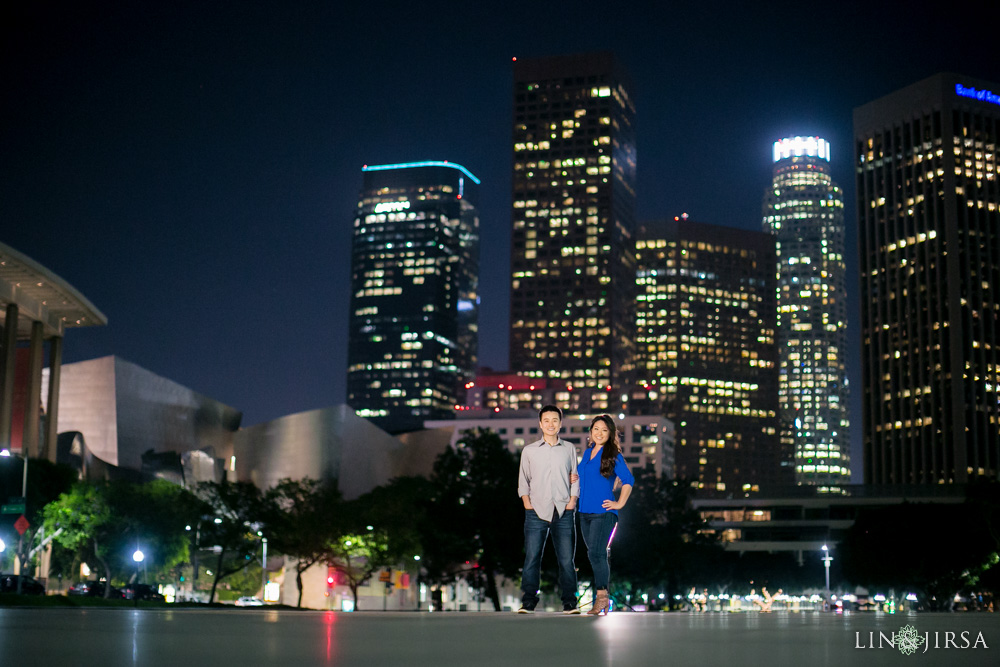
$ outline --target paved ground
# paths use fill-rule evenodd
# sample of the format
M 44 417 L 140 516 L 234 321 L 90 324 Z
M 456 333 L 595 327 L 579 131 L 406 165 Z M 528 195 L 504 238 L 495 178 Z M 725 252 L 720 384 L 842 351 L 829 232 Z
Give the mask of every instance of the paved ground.
M 902 614 L 740 613 L 616 613 L 604 618 L 567 617 L 549 612 L 522 617 L 511 613 L 355 613 L 272 611 L 264 609 L 202 610 L 44 609 L 0 608 L 0 665 L 35 666 L 138 665 L 142 666 L 315 665 L 404 665 L 408 667 L 464 665 L 600 666 L 687 665 L 723 666 L 810 665 L 1000 665 L 1000 614 Z M 884 642 L 878 647 L 880 631 L 887 637 L 908 624 L 931 643 L 908 656 Z M 962 648 L 964 631 L 970 648 Z

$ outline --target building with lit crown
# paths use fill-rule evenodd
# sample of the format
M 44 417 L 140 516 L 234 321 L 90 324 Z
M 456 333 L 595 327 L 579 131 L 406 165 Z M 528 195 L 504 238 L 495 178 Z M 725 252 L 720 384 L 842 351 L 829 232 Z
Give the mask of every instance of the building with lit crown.
M 1000 191 L 997 152 L 1000 135 L 1000 85 L 955 74 L 938 74 L 857 108 L 853 111 L 861 269 L 864 470 L 866 484 L 949 484 L 997 477 L 1000 469 Z
M 793 483 L 788 454 L 780 450 L 778 434 L 777 350 L 775 340 L 774 239 L 766 233 L 689 221 L 686 215 L 669 220 L 646 223 L 640 227 L 636 244 L 637 280 L 636 372 L 638 381 L 631 395 L 630 411 L 665 415 L 676 428 L 675 474 L 696 484 L 702 495 L 741 495 Z
M 513 194 L 512 199 L 510 367 L 513 372 L 534 378 L 559 379 L 571 386 L 593 389 L 593 399 L 617 411 L 611 404 L 619 401 L 631 373 L 633 314 L 635 169 L 634 105 L 629 80 L 609 52 L 524 60 L 514 62 Z
M 820 137 L 792 137 L 773 143 L 773 182 L 764 194 L 763 227 L 775 237 L 777 249 L 779 376 L 779 394 L 782 447 L 793 451 L 797 483 L 812 484 L 834 491 L 835 485 L 850 483 L 851 475 L 848 404 L 846 271 L 842 191 L 830 177 L 830 144 Z
M 364 167 L 352 239 L 347 388 L 347 403 L 360 415 L 393 433 L 422 427 L 424 420 L 451 417 L 465 382 L 474 376 L 478 341 L 478 305 L 479 220 L 475 202 L 479 179 L 463 166 L 451 162 L 431 161 Z

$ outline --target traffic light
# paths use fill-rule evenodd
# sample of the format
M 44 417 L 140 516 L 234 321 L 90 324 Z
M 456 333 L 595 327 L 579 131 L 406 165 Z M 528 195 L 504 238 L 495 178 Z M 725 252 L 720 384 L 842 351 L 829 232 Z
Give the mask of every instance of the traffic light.
M 335 584 L 335 568 L 331 567 L 328 567 L 328 572 L 326 580 L 326 589 L 325 596 L 329 597 L 331 594 Z

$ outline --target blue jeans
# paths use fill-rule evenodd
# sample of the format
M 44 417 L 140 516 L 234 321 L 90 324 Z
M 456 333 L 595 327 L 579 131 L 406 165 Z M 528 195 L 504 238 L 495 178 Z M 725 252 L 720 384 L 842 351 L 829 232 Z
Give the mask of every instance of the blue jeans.
M 534 510 L 525 510 L 524 536 L 525 540 L 525 560 L 522 572 L 522 605 L 533 609 L 539 601 L 538 593 L 542 555 L 549 533 L 553 535 L 553 543 L 557 559 L 561 597 L 564 604 L 571 604 L 575 607 L 577 603 L 576 595 L 577 585 L 574 559 L 576 534 L 575 510 L 565 510 L 560 518 L 552 522 L 542 520 Z
M 614 513 L 609 511 L 602 514 L 580 513 L 581 532 L 588 551 L 588 557 L 592 567 L 594 587 L 595 590 L 608 590 L 610 573 L 607 550 L 610 537 L 619 517 Z

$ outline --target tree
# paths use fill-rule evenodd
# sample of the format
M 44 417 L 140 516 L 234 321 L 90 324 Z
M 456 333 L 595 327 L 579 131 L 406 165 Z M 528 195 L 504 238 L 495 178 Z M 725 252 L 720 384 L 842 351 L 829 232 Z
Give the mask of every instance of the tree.
M 424 526 L 425 567 L 430 580 L 443 582 L 461 578 L 478 587 L 483 586 L 496 611 L 501 610 L 496 577 L 516 578 L 523 561 L 522 541 L 523 523 L 523 507 L 517 499 L 518 460 L 516 455 L 508 451 L 497 434 L 481 429 L 465 432 L 456 447 L 447 449 L 436 458 L 431 479 L 432 491 L 428 515 L 433 520 Z
M 202 519 L 200 524 L 198 549 L 210 548 L 217 556 L 209 602 L 213 602 L 219 582 L 227 577 L 240 571 L 252 560 L 261 542 L 257 532 L 266 528 L 265 519 L 275 514 L 273 507 L 269 507 L 269 501 L 256 486 L 249 482 L 207 482 L 199 485 L 198 494 L 205 502 L 213 516 L 210 520 Z
M 142 484 L 122 481 L 93 483 L 79 482 L 55 501 L 47 505 L 44 511 L 44 528 L 60 546 L 75 554 L 74 561 L 90 560 L 92 554 L 103 570 L 107 585 L 115 578 L 126 578 L 135 568 L 130 554 L 140 547 L 147 556 L 149 567 L 170 569 L 188 558 L 188 544 L 184 535 L 184 527 L 198 511 L 200 502 L 183 488 L 161 479 Z
M 105 598 L 110 597 L 110 586 L 113 575 L 109 561 L 111 546 L 116 536 L 121 534 L 124 525 L 112 510 L 109 499 L 110 493 L 108 483 L 96 484 L 81 482 L 46 506 L 44 512 L 46 529 L 53 531 L 61 531 L 56 539 L 63 547 L 78 552 L 89 552 L 98 560 L 105 574 Z
M 359 587 L 371 579 L 375 573 L 397 562 L 397 558 L 391 551 L 389 534 L 385 529 L 358 525 L 359 521 L 353 521 L 348 524 L 346 532 L 329 545 L 329 556 L 328 565 L 341 575 L 350 589 L 355 603 L 355 611 L 360 609 L 357 591 Z M 348 505 L 359 509 L 358 501 L 354 501 Z
M 612 546 L 613 571 L 621 573 L 621 582 L 637 594 L 652 588 L 663 590 L 667 599 L 672 600 L 690 586 L 706 587 L 717 578 L 724 553 L 713 535 L 708 533 L 706 523 L 690 504 L 694 488 L 685 480 L 658 477 L 650 466 L 635 472 L 636 481 L 628 504 L 620 514 L 621 518 Z
M 31 568 L 37 554 L 52 540 L 54 531 L 45 528 L 43 510 L 46 505 L 71 488 L 76 478 L 76 471 L 68 466 L 52 463 L 45 459 L 29 459 L 24 516 L 30 524 L 15 548 L 16 555 L 22 564 L 22 572 L 26 572 Z M 23 459 L 15 457 L 2 457 L 0 461 L 0 498 L 6 503 L 8 498 L 21 498 L 24 483 Z M 0 515 L 0 531 L 8 535 L 14 534 L 13 523 L 21 516 L 17 514 Z
M 423 555 L 424 530 L 429 519 L 427 512 L 427 502 L 432 493 L 432 484 L 425 477 L 397 477 L 385 485 L 376 488 L 358 499 L 361 515 L 365 526 L 369 525 L 385 531 L 388 551 L 390 555 L 404 561 L 413 562 L 413 557 Z
M 301 608 L 303 593 L 302 575 L 310 567 L 333 558 L 331 546 L 339 541 L 343 532 L 342 519 L 343 500 L 334 485 L 310 479 L 297 480 L 284 479 L 268 493 L 269 501 L 268 506 L 273 514 L 268 522 L 273 528 L 271 542 L 278 552 L 295 559 L 296 580 L 299 592 L 297 606 Z
M 344 504 L 337 526 L 340 531 L 336 538 L 328 543 L 327 564 L 337 572 L 350 588 L 356 609 L 360 609 L 357 590 L 381 570 L 409 562 L 421 553 L 422 500 L 428 496 L 429 481 L 416 477 L 395 478 L 386 485 L 376 488 L 357 499 Z
M 131 567 L 130 556 L 133 544 L 144 551 L 149 569 L 170 570 L 189 560 L 189 542 L 184 528 L 203 513 L 204 503 L 189 491 L 169 481 L 157 479 L 143 483 L 117 483 L 112 485 L 112 505 L 116 513 L 126 518 L 126 528 L 120 539 L 126 544 L 120 553 L 125 562 L 126 568 Z
M 967 502 L 962 504 L 910 503 L 887 507 L 862 509 L 839 548 L 845 577 L 854 583 L 871 588 L 887 588 L 913 591 L 922 597 L 925 604 L 933 608 L 950 607 L 956 593 L 969 586 L 993 567 L 997 545 L 992 533 L 996 528 L 982 503 Z

